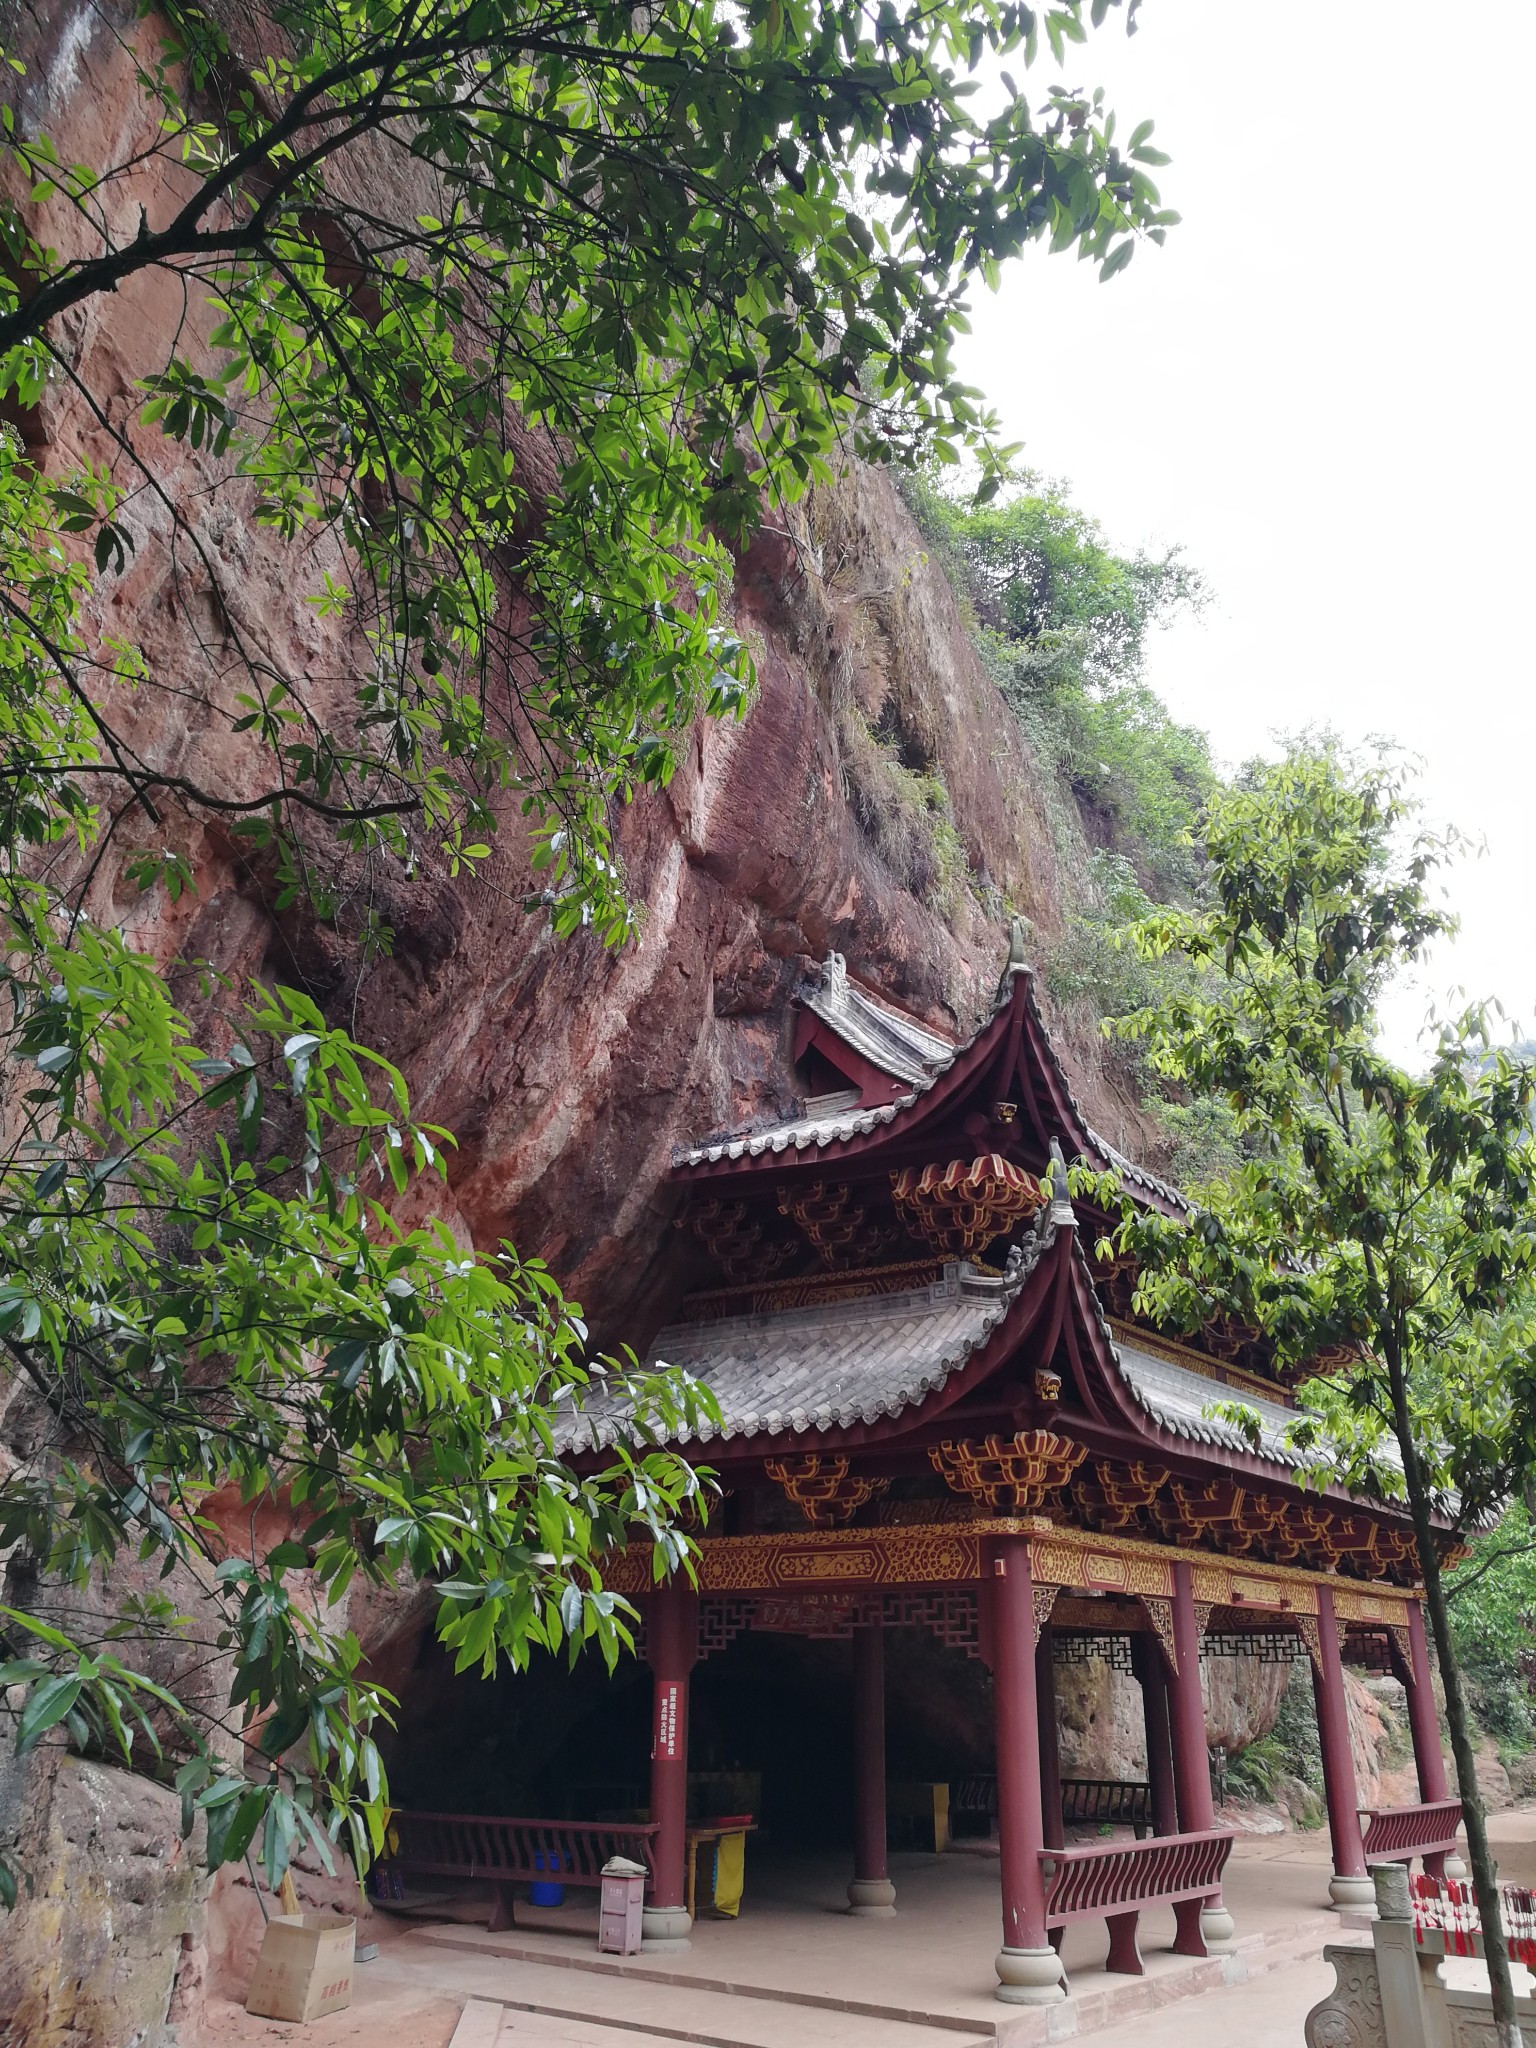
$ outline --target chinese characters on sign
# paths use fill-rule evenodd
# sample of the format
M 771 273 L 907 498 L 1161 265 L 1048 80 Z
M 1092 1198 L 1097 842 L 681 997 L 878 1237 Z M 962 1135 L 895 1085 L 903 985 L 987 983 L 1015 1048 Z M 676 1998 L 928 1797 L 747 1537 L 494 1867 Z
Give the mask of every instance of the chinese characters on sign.
M 681 1685 L 678 1681 L 664 1681 L 657 1685 L 655 1723 L 652 1758 L 675 1760 L 681 1755 L 680 1743 Z

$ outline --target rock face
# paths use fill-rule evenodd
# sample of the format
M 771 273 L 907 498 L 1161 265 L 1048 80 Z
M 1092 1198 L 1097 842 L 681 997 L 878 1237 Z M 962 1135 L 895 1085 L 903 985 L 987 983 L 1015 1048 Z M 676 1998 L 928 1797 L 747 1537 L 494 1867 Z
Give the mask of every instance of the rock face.
M 1289 1681 L 1290 1665 L 1283 1663 L 1266 1663 L 1254 1655 L 1211 1657 L 1202 1662 L 1202 1683 L 1209 1745 L 1234 1756 L 1271 1732 L 1274 1727 Z
M 194 1844 L 180 1838 L 180 1801 L 175 1792 L 129 1773 L 63 1755 L 46 1747 L 0 1771 L 0 1835 L 32 1880 L 32 1895 L 4 1921 L 0 1951 L 0 2016 L 6 2040 L 37 2048 L 146 2048 L 162 2038 L 179 1965 L 195 1950 L 202 1922 L 202 1891 Z
M 1144 1780 L 1147 1768 L 1142 1696 L 1136 1679 L 1099 1658 L 1078 1664 L 1057 1664 L 1055 1672 L 1063 1775 L 1097 1779 Z M 1208 1746 L 1234 1755 L 1272 1731 L 1286 1687 L 1289 1667 L 1246 1656 L 1209 1658 L 1201 1666 Z

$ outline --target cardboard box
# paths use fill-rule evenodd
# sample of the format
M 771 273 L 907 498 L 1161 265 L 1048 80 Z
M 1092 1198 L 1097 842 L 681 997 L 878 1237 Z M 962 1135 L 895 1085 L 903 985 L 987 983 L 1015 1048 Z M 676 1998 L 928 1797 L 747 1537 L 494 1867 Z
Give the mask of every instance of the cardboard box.
M 312 1913 L 272 1916 L 267 1925 L 246 2001 L 247 2013 L 288 2021 L 305 2022 L 347 2007 L 351 2003 L 356 1931 L 354 1917 Z

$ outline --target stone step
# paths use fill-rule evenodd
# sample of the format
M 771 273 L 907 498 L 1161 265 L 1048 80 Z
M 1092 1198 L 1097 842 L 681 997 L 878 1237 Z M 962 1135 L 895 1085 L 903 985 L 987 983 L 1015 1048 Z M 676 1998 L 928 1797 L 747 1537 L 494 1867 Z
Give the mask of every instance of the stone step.
M 449 2048 L 497 2048 L 501 2038 L 505 2008 L 500 2003 L 471 1997 L 465 2005 L 450 2041 Z
M 477 1941 L 425 1939 L 423 1933 L 395 1946 L 385 1967 L 389 1975 L 449 1984 L 472 2003 L 491 2002 L 506 2008 L 498 2039 L 473 2048 L 536 2048 L 536 2035 L 612 2048 L 612 2029 L 646 2036 L 657 2042 L 688 2042 L 704 2048 L 992 2048 L 987 2030 L 971 2023 L 932 2024 L 899 2016 L 876 2016 L 843 2008 L 786 2001 L 768 1994 L 658 1982 L 506 1956 Z M 564 2023 L 553 2035 L 546 2022 Z
M 529 1962 L 551 1968 L 788 2005 L 809 2007 L 941 2031 L 971 2041 L 992 2031 L 989 2020 L 891 2003 L 830 1995 L 784 1984 L 731 1981 L 689 1970 L 672 1959 L 661 1965 L 642 1955 L 625 1957 L 600 1953 L 592 1947 L 553 1954 L 547 1942 L 521 1940 L 516 1931 L 492 1933 L 483 1927 L 457 1924 L 414 1929 L 414 1939 L 441 1947 Z M 951 2039 L 947 2048 L 963 2048 L 963 2043 Z
M 1331 1921 L 1312 1915 L 1306 1921 L 1239 1938 L 1233 1950 L 1204 1959 L 1174 1959 L 1152 1951 L 1146 1977 L 1111 1977 L 1098 1970 L 1078 1974 L 1071 1996 L 1060 2005 L 1044 2008 L 995 2006 L 988 2018 L 827 1995 L 781 1984 L 726 1982 L 643 1957 L 604 1956 L 592 1950 L 552 1956 L 548 1946 L 521 1939 L 515 1930 L 493 1934 L 481 1927 L 455 1925 L 416 1929 L 412 1941 L 442 1949 L 533 1964 L 554 1978 L 569 1976 L 561 2010 L 585 2013 L 589 2001 L 585 1980 L 595 1976 L 676 1992 L 695 1991 L 717 1998 L 765 2001 L 893 2025 L 902 2030 L 889 2038 L 893 2048 L 917 2048 L 918 2033 L 940 2036 L 950 2048 L 981 2040 L 994 2048 L 1023 2048 L 1098 2031 L 1145 2012 L 1315 1956 L 1332 1933 Z

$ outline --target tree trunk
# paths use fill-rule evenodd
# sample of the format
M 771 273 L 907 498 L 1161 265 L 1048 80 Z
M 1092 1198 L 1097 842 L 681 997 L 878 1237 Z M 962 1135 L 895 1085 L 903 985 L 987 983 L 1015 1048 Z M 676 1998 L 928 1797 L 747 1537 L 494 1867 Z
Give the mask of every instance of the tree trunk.
M 1394 1428 L 1402 1458 L 1425 1596 L 1445 1692 L 1446 1715 L 1466 1827 L 1473 1886 L 1481 1924 L 1495 2031 L 1501 2048 L 1523 2048 L 1499 1903 L 1496 1873 L 1486 1828 L 1486 1815 L 1477 1782 L 1470 1723 L 1461 1673 L 1450 1634 L 1448 1613 L 1430 1506 L 1413 1438 L 1402 1358 L 1395 1348 L 1388 1348 L 1387 1361 L 1393 1404 Z

